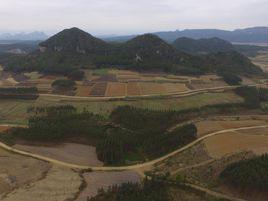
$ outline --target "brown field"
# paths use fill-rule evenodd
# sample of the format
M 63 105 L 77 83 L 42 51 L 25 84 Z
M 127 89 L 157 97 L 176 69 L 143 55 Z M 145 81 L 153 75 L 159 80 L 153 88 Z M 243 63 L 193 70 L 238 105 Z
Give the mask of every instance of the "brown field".
M 80 144 L 70 143 L 65 143 L 60 145 L 54 146 L 45 146 L 47 147 L 39 146 L 19 145 L 15 145 L 14 147 L 20 150 L 21 150 L 37 154 L 55 159 L 65 162 L 81 165 L 90 166 L 102 166 L 103 164 L 102 162 L 98 160 L 96 153 L 95 147 Z
M 4 194 L 8 193 L 14 189 L 31 183 L 43 178 L 46 173 L 50 168 L 50 164 L 32 158 L 20 156 L 21 155 L 12 154 L 2 149 L 0 149 L 0 200 L 2 200 L 1 198 Z
M 198 122 L 195 124 L 198 130 L 198 136 L 200 136 L 200 137 L 213 132 L 222 130 L 227 129 L 243 127 L 252 126 L 264 125 L 267 124 L 267 121 L 261 120 L 235 120 L 217 121 L 209 120 L 206 120 Z
M 104 83 L 97 83 L 94 85 L 93 86 L 90 92 L 90 96 L 105 96 L 107 86 L 107 82 L 102 82 Z
M 131 83 L 127 83 L 127 95 L 132 96 L 137 96 L 141 95 L 141 88 L 139 83 L 135 82 L 129 82 Z
M 164 84 L 154 83 L 140 83 L 142 95 L 146 95 L 159 94 L 165 94 L 166 92 L 166 90 L 164 86 L 162 85 Z
M 84 97 L 89 96 L 91 90 L 91 86 L 78 85 L 77 88 L 76 92 L 76 96 L 80 96 Z
M 82 191 L 77 200 L 78 201 L 86 201 L 88 196 L 90 198 L 96 195 L 97 195 L 98 189 L 102 188 L 107 190 L 109 186 L 118 185 L 122 184 L 123 183 L 131 182 L 135 183 L 140 182 L 140 177 L 136 172 L 130 171 L 125 171 L 121 172 L 94 172 L 82 174 L 87 184 L 87 187 Z
M 0 200 L 5 201 L 45 201 L 43 200 L 50 201 L 58 201 L 75 200 L 82 184 L 82 179 L 79 174 L 69 169 L 64 168 L 60 167 L 52 167 L 48 172 L 45 178 L 35 182 L 31 183 L 30 185 L 24 186 L 13 191 L 5 197 Z
M 179 84 L 169 83 L 165 83 L 164 86 L 166 92 L 169 93 L 173 93 L 187 91 L 189 90 L 186 86 L 185 84 Z
M 231 132 L 211 137 L 205 140 L 205 144 L 207 149 L 210 156 L 214 158 L 219 158 L 224 156 L 224 155 L 245 151 L 252 151 L 256 154 L 259 154 L 268 153 L 268 136 L 266 132 L 266 135 L 254 135 L 254 130 L 250 134 L 248 133 L 246 134 L 242 132 Z
M 228 84 L 221 80 L 212 80 L 208 81 L 202 80 L 192 80 L 190 84 L 189 85 L 194 89 L 212 88 L 217 87 L 228 86 Z
M 0 133 L 8 130 L 9 129 L 11 128 L 8 126 L 0 126 Z
M 110 97 L 126 96 L 126 85 L 125 83 L 113 82 L 109 82 L 107 86 L 106 92 L 105 96 Z

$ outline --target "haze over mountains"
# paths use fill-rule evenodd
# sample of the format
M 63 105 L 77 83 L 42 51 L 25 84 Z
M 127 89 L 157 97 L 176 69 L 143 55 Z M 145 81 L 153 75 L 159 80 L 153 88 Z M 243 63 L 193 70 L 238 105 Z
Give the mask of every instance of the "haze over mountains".
M 190 29 L 171 31 L 156 32 L 152 34 L 159 36 L 162 39 L 170 43 L 175 41 L 177 38 L 184 37 L 196 39 L 207 38 L 212 38 L 216 37 L 230 42 L 245 43 L 268 43 L 268 27 L 251 27 L 253 28 L 237 29 L 233 31 L 214 29 Z M 15 34 L 7 33 L 0 33 L 0 40 L 4 41 L 9 40 L 45 40 L 50 37 L 46 33 L 42 32 L 35 31 L 30 33 L 19 33 Z M 112 41 L 121 42 L 129 40 L 137 36 L 138 35 L 127 35 L 123 36 L 110 36 L 112 37 L 104 36 L 100 36 L 103 40 L 108 41 Z M 102 33 L 105 34 L 107 33 Z
M 18 41 L 33 40 L 31 41 L 38 40 L 44 40 L 48 38 L 48 37 L 44 32 L 40 32 L 36 31 L 35 32 L 27 33 L 18 33 L 14 34 L 8 33 L 3 33 L 1 34 L 0 32 L 0 40 L 5 41 L 11 41 L 15 40 Z

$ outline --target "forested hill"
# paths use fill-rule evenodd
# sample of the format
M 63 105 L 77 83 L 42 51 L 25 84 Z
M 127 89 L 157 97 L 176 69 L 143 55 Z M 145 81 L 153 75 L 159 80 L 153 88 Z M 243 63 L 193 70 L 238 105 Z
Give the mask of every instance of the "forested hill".
M 81 30 L 77 28 L 72 28 L 70 29 L 66 29 L 53 36 L 44 42 L 40 43 L 40 47 L 41 51 L 47 51 L 68 52 L 75 53 L 94 54 L 98 53 L 100 54 L 106 51 L 110 48 L 110 44 L 105 42 L 100 39 L 94 37 L 88 33 Z
M 233 72 L 248 74 L 260 72 L 259 68 L 255 66 L 245 57 L 235 52 L 230 52 L 226 55 L 216 55 L 196 56 L 177 50 L 171 45 L 166 42 L 155 35 L 149 34 L 142 35 L 135 38 L 124 43 L 114 44 L 105 42 L 77 28 L 66 29 L 45 41 L 41 43 L 39 50 L 25 56 L 21 56 L 17 58 L 13 56 L 9 59 L 5 56 L 4 58 L 0 59 L 0 63 L 4 65 L 5 70 L 18 71 L 39 71 L 45 73 L 58 73 L 67 75 L 78 69 L 110 67 L 137 70 L 153 70 L 170 72 L 174 73 L 195 74 L 202 74 L 210 72 L 216 72 L 221 68 L 225 66 L 232 67 Z M 228 58 L 227 62 L 221 58 Z M 246 68 L 243 67 L 247 64 Z
M 235 49 L 233 45 L 229 42 L 226 41 L 219 38 L 197 39 L 199 40 L 197 40 L 193 39 L 184 37 L 176 39 L 173 43 L 173 46 L 178 50 L 186 52 L 190 54 L 205 54 L 221 52 L 227 52 L 234 51 Z

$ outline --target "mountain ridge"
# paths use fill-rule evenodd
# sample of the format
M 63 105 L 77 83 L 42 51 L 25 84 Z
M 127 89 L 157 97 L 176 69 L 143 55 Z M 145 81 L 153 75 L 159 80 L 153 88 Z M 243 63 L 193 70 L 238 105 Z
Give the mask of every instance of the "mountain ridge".
M 153 34 L 157 35 L 158 36 L 164 40 L 171 43 L 175 41 L 178 38 L 183 37 L 194 38 L 192 39 L 210 38 L 217 37 L 226 40 L 230 42 L 241 42 L 247 43 L 251 42 L 262 43 L 268 43 L 268 27 L 249 27 L 251 28 L 240 29 L 236 29 L 232 31 L 217 29 L 189 29 L 170 31 L 154 32 Z M 119 36 L 107 38 L 103 38 L 104 40 L 109 41 L 117 41 L 122 42 L 133 38 L 137 36 L 138 35 L 126 35 L 124 36 Z

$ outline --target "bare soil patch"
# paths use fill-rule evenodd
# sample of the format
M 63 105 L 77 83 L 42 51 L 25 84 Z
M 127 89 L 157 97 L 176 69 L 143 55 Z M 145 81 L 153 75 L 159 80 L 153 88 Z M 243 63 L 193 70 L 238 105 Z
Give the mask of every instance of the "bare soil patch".
M 51 165 L 45 162 L 40 161 L 32 158 L 20 156 L 21 155 L 12 154 L 2 149 L 0 149 L 0 200 L 2 200 L 1 197 L 7 193 L 11 192 L 12 190 L 39 180 L 43 178 L 47 171 L 50 169 Z
M 54 166 L 47 174 L 45 178 L 36 182 L 32 183 L 31 185 L 20 188 L 12 192 L 2 199 L 2 201 L 32 201 L 30 200 L 39 201 L 59 201 L 74 200 L 79 192 L 79 190 L 82 184 L 82 179 L 79 174 L 69 169 Z
M 89 198 L 97 195 L 99 189 L 103 188 L 105 190 L 106 188 L 106 190 L 111 186 L 115 185 L 119 185 L 123 183 L 131 182 L 135 183 L 140 182 L 140 177 L 136 172 L 132 171 L 124 171 L 120 172 L 94 172 L 82 174 L 87 184 L 86 188 L 82 191 L 77 200 L 78 201 L 86 201 L 88 196 Z
M 95 147 L 90 146 L 86 145 L 71 143 L 64 143 L 64 144 L 52 146 L 41 146 L 19 145 L 15 145 L 14 147 L 20 150 L 21 150 L 37 154 L 55 159 L 62 161 L 79 165 L 92 166 L 103 166 L 102 162 L 98 160 Z

